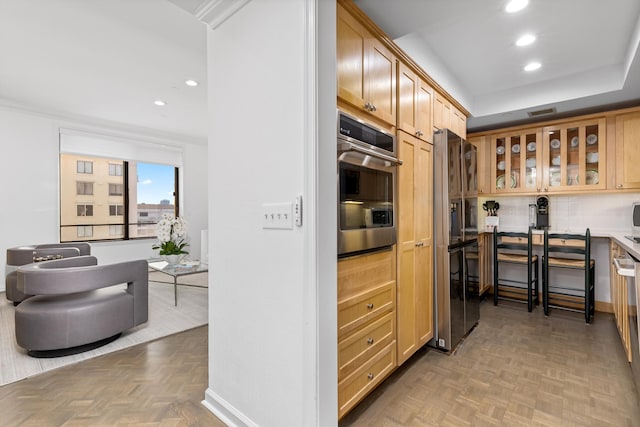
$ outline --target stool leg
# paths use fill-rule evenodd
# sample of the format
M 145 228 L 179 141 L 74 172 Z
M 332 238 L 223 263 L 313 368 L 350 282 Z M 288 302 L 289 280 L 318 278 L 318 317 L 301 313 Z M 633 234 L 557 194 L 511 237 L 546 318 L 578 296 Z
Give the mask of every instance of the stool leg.
M 528 312 L 531 312 L 533 308 L 532 281 L 532 265 L 530 262 L 527 266 L 527 304 Z
M 545 257 L 543 257 L 542 264 L 543 275 L 542 279 L 543 293 L 543 301 L 544 315 L 548 315 L 549 311 L 548 290 L 548 268 L 547 261 Z
M 535 278 L 536 297 L 535 300 L 536 305 L 540 305 L 540 298 L 539 296 L 540 292 L 539 275 L 538 260 L 537 258 L 534 264 Z
M 494 260 L 493 283 L 493 298 L 494 306 L 498 306 L 498 262 Z

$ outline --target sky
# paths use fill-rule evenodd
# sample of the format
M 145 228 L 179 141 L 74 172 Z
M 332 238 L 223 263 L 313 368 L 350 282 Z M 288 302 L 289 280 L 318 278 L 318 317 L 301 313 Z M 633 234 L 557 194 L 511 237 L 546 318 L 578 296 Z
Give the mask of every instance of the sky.
M 173 194 L 174 186 L 174 167 L 172 166 L 137 162 L 138 186 L 138 203 L 157 204 L 163 199 L 168 200 L 173 204 L 174 198 Z

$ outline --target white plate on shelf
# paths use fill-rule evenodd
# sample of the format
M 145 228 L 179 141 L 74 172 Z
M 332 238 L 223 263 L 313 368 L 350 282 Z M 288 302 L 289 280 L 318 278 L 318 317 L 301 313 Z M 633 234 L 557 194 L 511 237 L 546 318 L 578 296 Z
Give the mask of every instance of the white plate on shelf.
M 536 144 L 535 142 L 531 142 L 527 144 L 527 151 L 529 151 L 531 152 L 536 150 Z
M 520 145 L 518 144 L 514 144 L 512 147 L 512 152 L 515 153 L 519 153 L 520 151 Z
M 504 154 L 505 150 L 505 147 L 503 146 L 497 146 L 496 148 L 496 152 L 499 156 L 500 155 Z
M 553 157 L 551 161 L 552 165 L 556 166 L 560 165 L 561 161 L 561 157 L 559 155 L 554 157 Z
M 599 174 L 597 170 L 587 170 L 586 173 L 586 185 L 594 185 L 599 183 Z
M 505 189 L 505 175 L 501 175 L 497 177 L 496 182 L 496 189 Z M 510 187 L 512 188 L 516 188 L 517 186 L 517 176 L 515 173 L 511 173 L 511 180 Z
M 586 141 L 588 145 L 592 145 L 596 143 L 598 140 L 598 138 L 596 134 L 591 134 L 586 137 Z
M 560 147 L 560 143 L 561 144 L 559 139 L 553 139 L 550 141 L 550 145 L 552 149 L 556 149 Z
M 561 182 L 561 173 L 559 172 L 551 172 L 550 175 L 549 179 L 550 183 L 550 186 L 559 186 Z
M 571 147 L 575 147 L 578 146 L 579 142 L 579 138 L 576 136 L 574 136 L 571 140 Z

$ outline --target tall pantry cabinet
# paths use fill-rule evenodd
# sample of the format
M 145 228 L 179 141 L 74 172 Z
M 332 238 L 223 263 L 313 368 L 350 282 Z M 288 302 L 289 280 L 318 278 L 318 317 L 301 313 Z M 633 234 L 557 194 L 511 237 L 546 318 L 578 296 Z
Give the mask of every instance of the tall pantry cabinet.
M 433 337 L 433 229 L 432 218 L 433 196 L 432 166 L 433 162 L 433 145 L 404 132 L 398 131 L 398 154 L 403 163 L 398 168 L 398 213 L 397 217 L 398 237 L 398 259 L 396 311 L 397 315 L 397 340 L 398 364 L 401 364 Z

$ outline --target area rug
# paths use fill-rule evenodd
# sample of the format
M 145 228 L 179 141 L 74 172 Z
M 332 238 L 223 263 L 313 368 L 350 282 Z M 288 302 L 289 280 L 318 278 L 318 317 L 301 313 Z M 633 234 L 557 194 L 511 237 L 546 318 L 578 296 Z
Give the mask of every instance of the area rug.
M 172 283 L 163 282 L 171 277 L 157 273 L 150 273 L 150 279 L 159 280 L 149 283 L 149 322 L 124 332 L 120 338 L 100 348 L 74 355 L 47 359 L 32 358 L 15 343 L 14 306 L 6 300 L 4 293 L 0 293 L 0 386 L 39 374 L 51 370 L 142 343 L 204 325 L 208 323 L 207 274 L 180 277 L 179 283 L 184 283 L 178 286 L 178 305 L 174 306 L 174 288 Z

